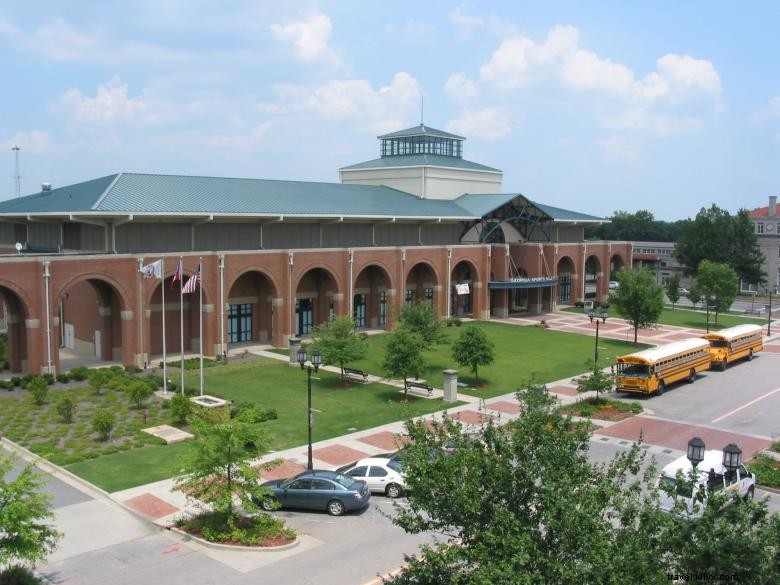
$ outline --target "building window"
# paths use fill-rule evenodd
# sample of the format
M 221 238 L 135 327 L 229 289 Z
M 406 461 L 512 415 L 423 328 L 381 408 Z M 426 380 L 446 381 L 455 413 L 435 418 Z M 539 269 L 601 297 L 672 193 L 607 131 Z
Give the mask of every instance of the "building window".
M 252 341 L 252 304 L 230 304 L 228 312 L 228 343 L 236 343 Z
M 355 322 L 355 326 L 358 328 L 366 328 L 366 294 L 355 294 L 353 300 L 354 307 L 353 311 L 353 315 Z
M 433 306 L 433 288 L 428 287 L 430 288 L 425 288 L 425 297 L 428 307 L 432 308 Z
M 405 301 L 407 306 L 412 305 L 414 302 L 414 290 L 412 289 L 407 289 L 405 295 Z
M 756 224 L 756 230 L 758 234 L 763 234 L 764 232 L 764 226 L 763 222 L 760 222 Z
M 383 326 L 387 324 L 387 291 L 380 291 L 379 306 L 379 325 Z

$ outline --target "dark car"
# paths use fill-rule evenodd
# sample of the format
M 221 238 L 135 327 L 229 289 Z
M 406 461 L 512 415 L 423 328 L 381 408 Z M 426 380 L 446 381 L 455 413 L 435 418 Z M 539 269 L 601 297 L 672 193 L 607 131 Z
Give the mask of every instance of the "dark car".
M 334 471 L 320 470 L 313 470 L 303 472 L 291 478 L 265 482 L 261 484 L 273 492 L 272 496 L 258 503 L 265 511 L 276 509 L 275 501 L 283 508 L 295 508 L 327 511 L 330 515 L 339 516 L 350 510 L 359 510 L 368 506 L 371 494 L 365 483 Z

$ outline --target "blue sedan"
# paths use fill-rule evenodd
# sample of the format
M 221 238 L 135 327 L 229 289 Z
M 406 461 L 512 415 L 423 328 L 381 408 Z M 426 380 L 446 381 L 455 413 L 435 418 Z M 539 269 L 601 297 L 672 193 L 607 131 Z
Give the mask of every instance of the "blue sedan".
M 350 510 L 359 510 L 369 506 L 370 492 L 364 482 L 334 471 L 312 470 L 303 472 L 291 478 L 265 482 L 261 485 L 272 490 L 272 496 L 259 502 L 263 510 L 270 511 L 279 507 L 286 508 L 297 508 L 327 511 L 330 515 L 339 516 Z

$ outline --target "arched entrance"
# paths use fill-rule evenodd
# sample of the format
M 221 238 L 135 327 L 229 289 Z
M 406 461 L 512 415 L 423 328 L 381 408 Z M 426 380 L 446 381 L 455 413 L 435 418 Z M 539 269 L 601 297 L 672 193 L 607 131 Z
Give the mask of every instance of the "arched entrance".
M 353 316 L 357 328 L 386 329 L 392 321 L 390 292 L 393 288 L 390 277 L 386 270 L 380 266 L 373 264 L 362 269 L 355 280 L 353 292 Z
M 450 315 L 460 317 L 466 316 L 472 317 L 475 309 L 473 301 L 475 297 L 474 283 L 479 281 L 476 269 L 472 263 L 466 260 L 462 260 L 456 264 L 451 273 L 450 308 Z
M 600 264 L 599 259 L 595 256 L 591 255 L 586 260 L 585 264 L 584 299 L 595 299 L 598 293 L 599 283 Z
M 408 271 L 404 287 L 405 293 L 404 302 L 408 305 L 420 302 L 425 302 L 436 311 L 437 304 L 436 291 L 438 283 L 437 277 L 431 265 L 425 262 L 421 262 L 416 264 Z
M 530 295 L 535 293 L 535 289 L 522 288 L 518 288 L 510 291 L 511 298 L 509 311 L 510 315 L 514 313 L 528 312 Z M 517 276 L 520 278 L 528 278 L 529 276 L 527 271 L 521 267 L 517 267 Z
M 616 254 L 611 257 L 610 262 L 610 280 L 616 280 L 616 274 L 625 264 L 622 256 Z
M 0 372 L 5 371 L 13 373 L 27 373 L 27 334 L 25 325 L 28 313 L 20 297 L 10 289 L 0 285 L 0 305 L 2 312 L 0 316 L 0 336 L 4 336 L 0 342 Z
M 74 366 L 111 362 L 122 364 L 124 360 L 122 312 L 124 308 L 120 295 L 112 284 L 99 278 L 88 278 L 73 284 L 66 288 L 52 308 L 52 312 L 59 317 L 59 371 L 66 371 Z
M 193 293 L 181 295 L 179 282 L 174 283 L 172 275 L 158 282 L 154 289 L 149 302 L 149 354 L 155 356 L 163 356 L 163 317 L 165 321 L 165 349 L 169 358 L 172 354 L 181 353 L 183 336 L 183 348 L 185 352 L 200 352 L 200 345 L 201 307 L 200 303 L 202 280 Z M 208 317 L 203 315 L 204 338 L 209 339 L 206 333 Z M 204 344 L 204 355 L 212 355 L 211 348 Z M 205 289 L 202 294 L 204 306 L 208 304 Z M 184 285 L 188 282 L 190 275 L 185 274 L 183 278 Z M 165 306 L 163 308 L 163 287 L 164 291 Z
M 565 256 L 559 260 L 556 268 L 556 272 L 558 280 L 558 302 L 564 304 L 571 304 L 573 301 L 573 285 L 576 278 L 576 273 L 573 260 L 569 256 Z
M 329 271 L 319 267 L 308 270 L 300 279 L 296 288 L 295 299 L 295 306 L 294 331 L 295 335 L 309 335 L 314 327 L 335 316 L 338 291 L 338 284 Z
M 227 341 L 228 345 L 249 342 L 272 343 L 275 325 L 274 320 L 274 299 L 279 296 L 273 283 L 267 275 L 259 271 L 251 270 L 240 275 L 230 287 L 227 302 L 226 328 Z

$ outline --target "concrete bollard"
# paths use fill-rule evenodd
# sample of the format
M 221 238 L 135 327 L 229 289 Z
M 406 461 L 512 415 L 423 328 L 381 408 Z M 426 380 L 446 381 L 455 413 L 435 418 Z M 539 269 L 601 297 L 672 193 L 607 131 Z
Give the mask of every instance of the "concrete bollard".
M 443 398 L 444 402 L 456 402 L 458 399 L 457 383 L 458 379 L 458 370 L 448 369 L 443 371 Z
M 301 345 L 301 339 L 297 337 L 289 337 L 289 367 L 300 367 L 297 360 L 297 352 Z

